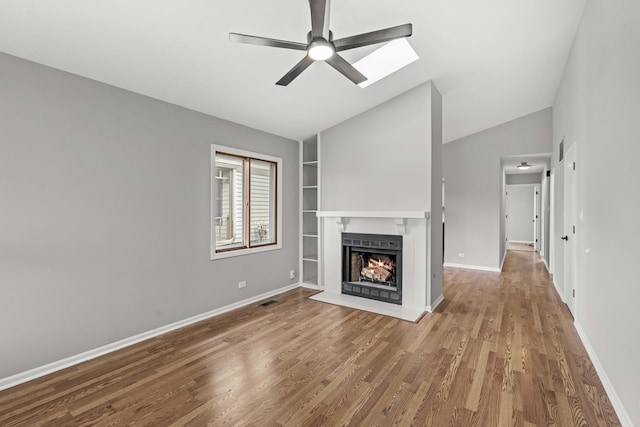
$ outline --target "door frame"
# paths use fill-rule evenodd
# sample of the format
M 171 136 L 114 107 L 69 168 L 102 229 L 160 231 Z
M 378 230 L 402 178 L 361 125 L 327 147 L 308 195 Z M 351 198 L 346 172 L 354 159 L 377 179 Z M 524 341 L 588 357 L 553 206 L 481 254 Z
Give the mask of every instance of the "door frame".
M 541 231 L 541 215 L 542 211 L 541 206 L 541 184 L 535 184 L 533 189 L 534 205 L 533 221 L 534 223 L 534 248 L 536 252 L 541 253 L 541 238 L 542 240 Z

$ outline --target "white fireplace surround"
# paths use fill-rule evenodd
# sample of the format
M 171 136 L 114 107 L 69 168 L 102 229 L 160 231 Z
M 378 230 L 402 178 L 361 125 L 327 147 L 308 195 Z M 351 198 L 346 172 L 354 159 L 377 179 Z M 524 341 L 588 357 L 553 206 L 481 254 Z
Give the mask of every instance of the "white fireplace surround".
M 322 250 L 324 291 L 311 298 L 315 300 L 359 309 L 415 322 L 425 313 L 427 305 L 429 266 L 428 260 L 429 224 L 430 213 L 426 211 L 318 211 L 317 216 L 323 219 L 322 236 Z M 342 234 L 346 231 L 356 233 L 396 235 L 403 235 L 403 255 L 402 305 L 393 304 L 342 294 Z

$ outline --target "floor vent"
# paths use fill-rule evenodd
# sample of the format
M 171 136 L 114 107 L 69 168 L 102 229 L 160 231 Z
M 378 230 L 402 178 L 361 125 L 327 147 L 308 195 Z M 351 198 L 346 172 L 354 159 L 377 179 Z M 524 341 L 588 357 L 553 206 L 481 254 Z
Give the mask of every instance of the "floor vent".
M 260 306 L 265 307 L 269 306 L 270 305 L 274 304 L 278 301 L 274 300 L 270 300 L 260 304 Z

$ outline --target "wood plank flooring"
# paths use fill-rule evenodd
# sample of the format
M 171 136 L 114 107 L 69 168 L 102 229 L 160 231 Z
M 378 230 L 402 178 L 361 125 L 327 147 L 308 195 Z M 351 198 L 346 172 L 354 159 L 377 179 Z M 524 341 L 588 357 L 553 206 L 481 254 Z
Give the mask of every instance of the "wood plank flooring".
M 263 308 L 258 304 L 216 317 L 5 391 L 0 392 L 0 426 L 230 425 L 237 426 L 411 426 L 615 426 L 620 425 L 592 364 L 578 338 L 568 312 L 560 300 L 537 253 L 509 252 L 503 274 L 445 268 L 444 301 L 435 314 L 427 314 L 418 324 L 310 300 L 311 291 L 298 289 L 274 298 L 278 302 Z

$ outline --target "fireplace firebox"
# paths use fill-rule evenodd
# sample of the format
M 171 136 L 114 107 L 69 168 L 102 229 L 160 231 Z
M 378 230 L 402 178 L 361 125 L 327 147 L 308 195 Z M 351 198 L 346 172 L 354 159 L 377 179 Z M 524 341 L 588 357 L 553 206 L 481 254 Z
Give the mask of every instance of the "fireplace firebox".
M 355 296 L 401 305 L 402 301 L 402 236 L 370 234 L 342 233 L 342 258 L 343 270 L 342 293 Z

